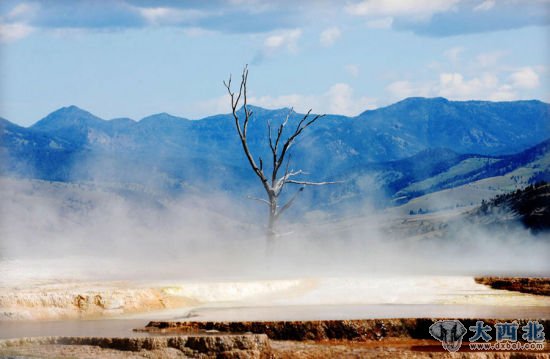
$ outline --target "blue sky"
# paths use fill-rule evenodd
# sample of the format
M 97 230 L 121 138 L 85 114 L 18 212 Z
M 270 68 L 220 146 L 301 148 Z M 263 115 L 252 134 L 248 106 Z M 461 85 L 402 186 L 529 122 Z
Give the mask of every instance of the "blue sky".
M 128 117 L 138 119 L 154 113 L 165 112 L 190 119 L 230 111 L 222 82 L 231 73 L 238 75 L 245 63 L 250 65 L 249 87 L 252 103 L 269 108 L 293 106 L 301 111 L 311 108 L 316 112 L 355 115 L 367 109 L 383 106 L 410 96 L 441 96 L 458 100 L 479 99 L 496 101 L 522 99 L 550 100 L 550 2 L 546 0 L 397 0 L 303 1 L 222 0 L 216 1 L 124 0 L 59 0 L 25 1 L 1 0 L 0 8 L 0 116 L 22 125 L 30 125 L 57 108 L 74 104 L 103 118 Z

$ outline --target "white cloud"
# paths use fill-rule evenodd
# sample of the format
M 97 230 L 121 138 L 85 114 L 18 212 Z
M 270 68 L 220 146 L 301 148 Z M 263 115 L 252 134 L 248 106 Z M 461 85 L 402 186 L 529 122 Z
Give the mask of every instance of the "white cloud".
M 340 38 L 341 34 L 341 30 L 337 27 L 330 27 L 321 32 L 320 37 L 320 42 L 322 46 L 328 47 L 332 46 L 338 38 Z
M 12 23 L 8 24 L 0 24 L 0 42 L 7 43 L 16 41 L 21 39 L 31 34 L 34 30 L 34 28 L 24 23 Z
M 328 110 L 323 111 L 326 112 L 336 114 L 341 114 L 351 116 L 356 115 L 368 109 L 372 109 L 376 107 L 376 100 L 365 96 L 361 97 L 356 97 L 353 88 L 349 85 L 345 83 L 337 83 L 330 88 L 324 96 L 328 105 Z
M 444 56 L 450 61 L 455 64 L 459 62 L 460 56 L 464 51 L 465 49 L 462 47 L 458 46 L 449 49 L 444 52 Z
M 270 109 L 275 109 L 287 107 L 292 107 L 299 112 L 305 112 L 311 109 L 316 113 L 327 113 L 348 115 L 351 116 L 356 115 L 368 109 L 376 108 L 377 100 L 366 96 L 356 96 L 352 87 L 345 83 L 336 83 L 325 92 L 317 95 L 287 94 L 276 96 L 249 96 L 248 99 L 250 104 Z M 226 95 L 216 98 L 200 102 L 195 105 L 195 112 L 201 115 L 209 115 L 213 113 L 227 113 L 229 110 L 229 100 Z
M 291 53 L 298 53 L 298 42 L 302 34 L 302 30 L 298 28 L 284 31 L 277 31 L 264 38 L 262 49 L 258 50 L 251 62 L 253 64 L 259 64 L 280 52 L 285 50 Z
M 440 75 L 440 81 L 435 90 L 439 96 L 443 96 L 451 99 L 462 100 L 469 100 L 474 99 L 498 101 L 511 100 L 520 98 L 517 86 L 509 83 L 501 83 L 498 77 L 493 73 L 484 73 L 479 76 L 466 79 L 462 74 L 456 73 L 445 73 Z
M 487 99 L 493 101 L 508 101 L 513 100 L 518 98 L 518 94 L 516 93 L 511 85 L 505 85 L 502 85 L 497 88 L 490 94 L 489 95 Z
M 430 96 L 430 91 L 429 86 L 421 84 L 413 84 L 412 82 L 404 80 L 399 80 L 401 81 L 396 81 L 389 84 L 386 89 L 390 94 L 393 99 L 399 100 L 407 97 L 424 96 Z
M 146 21 L 149 25 L 174 25 L 189 22 L 205 16 L 203 12 L 197 10 L 189 9 L 184 10 L 166 7 L 155 7 L 145 8 L 137 7 L 135 8 L 138 12 Z
M 11 8 L 11 10 L 4 15 L 0 17 L 0 42 L 4 43 L 8 43 L 16 41 L 26 37 L 32 33 L 35 29 L 33 26 L 29 25 L 29 22 L 39 9 L 39 5 L 35 3 L 21 3 Z
M 486 0 L 482 2 L 479 5 L 475 6 L 473 10 L 476 11 L 487 11 L 491 9 L 495 6 L 496 2 L 495 0 Z
M 256 97 L 254 96 L 250 98 L 250 103 L 258 106 L 273 109 L 288 107 L 292 107 L 298 111 L 302 111 L 303 112 L 309 110 L 309 108 L 313 108 L 317 109 L 317 100 L 314 96 L 310 96 L 298 94 L 284 94 L 286 95 L 274 96 L 264 96 Z
M 494 74 L 486 73 L 478 77 L 474 77 L 466 80 L 463 75 L 455 72 L 456 73 L 441 73 L 439 76 L 439 82 L 435 89 L 438 95 L 449 98 L 462 100 L 479 99 L 488 98 L 498 87 L 498 79 Z
M 160 7 L 156 8 L 139 8 L 138 10 L 143 18 L 145 18 L 148 23 L 155 24 L 162 22 L 167 19 L 171 18 L 173 19 L 177 15 L 174 10 L 167 8 Z
M 28 20 L 39 10 L 39 5 L 34 3 L 33 4 L 27 3 L 21 3 L 16 6 L 6 15 L 6 19 L 10 21 L 15 21 Z
M 445 72 L 439 73 L 438 78 L 430 80 L 414 82 L 402 80 L 390 83 L 386 88 L 392 100 L 399 100 L 408 97 L 420 96 L 429 97 L 441 96 L 453 100 L 480 100 L 503 101 L 519 99 L 524 97 L 522 90 L 527 90 L 535 88 L 539 85 L 539 78 L 537 73 L 531 68 L 528 67 L 517 70 L 507 77 L 507 81 L 502 81 L 503 74 L 498 75 L 496 72 L 484 72 L 476 76 L 468 77 L 459 72 Z
M 192 107 L 187 110 L 191 112 L 190 115 L 199 118 L 216 114 L 228 113 L 230 108 L 230 100 L 227 94 L 218 97 L 205 100 L 194 103 Z
M 482 67 L 491 67 L 495 66 L 498 62 L 505 54 L 504 52 L 500 51 L 492 51 L 494 52 L 490 52 L 482 53 L 476 56 L 476 64 Z
M 217 32 L 203 28 L 197 27 L 188 27 L 183 29 L 183 32 L 186 36 L 191 37 L 200 37 L 214 34 Z
M 427 20 L 434 14 L 451 10 L 461 0 L 417 0 L 413 1 L 393 0 L 364 0 L 349 4 L 344 8 L 349 14 L 360 16 L 387 17 L 397 17 L 404 16 L 409 18 L 413 18 L 417 20 Z
M 292 30 L 284 31 L 279 33 L 268 36 L 264 41 L 264 48 L 269 52 L 274 51 L 281 48 L 286 48 L 290 51 L 297 51 L 297 42 L 302 34 L 302 29 L 294 29 Z
M 272 108 L 293 107 L 296 111 L 304 112 L 310 109 L 317 113 L 324 113 L 339 114 L 351 116 L 356 115 L 368 109 L 376 108 L 376 100 L 366 96 L 356 96 L 352 87 L 345 83 L 338 83 L 331 86 L 324 94 L 316 95 L 288 94 L 274 97 L 270 96 L 250 97 L 250 103 L 263 107 Z
M 349 64 L 345 66 L 345 71 L 353 77 L 358 77 L 360 72 L 360 69 L 358 65 L 354 64 Z
M 259 0 L 229 0 L 228 3 L 233 6 L 238 8 L 239 7 L 246 8 L 247 12 L 251 14 L 256 14 L 266 12 L 273 9 L 277 8 L 277 4 L 274 2 Z
M 315 110 L 315 112 L 321 112 L 319 106 L 320 100 L 314 96 L 303 95 L 299 94 L 284 94 L 286 95 L 274 96 L 248 96 L 248 103 L 253 105 L 271 109 L 276 109 L 289 107 L 293 107 L 296 111 L 305 112 L 311 108 Z M 219 97 L 199 102 L 195 104 L 194 112 L 198 114 L 198 117 L 208 115 L 215 113 L 228 113 L 230 108 L 230 101 L 227 95 L 224 95 Z
M 439 64 L 438 66 L 428 66 L 429 72 L 435 75 L 434 77 L 416 81 L 408 81 L 402 80 L 391 83 L 386 87 L 387 93 L 395 100 L 413 96 L 425 96 L 429 97 L 440 96 L 455 100 L 491 100 L 495 101 L 512 100 L 532 97 L 531 90 L 538 88 L 542 82 L 541 78 L 545 78 L 546 66 L 508 67 L 498 62 L 506 53 L 502 51 L 491 51 L 478 54 L 473 62 L 471 62 L 464 68 L 465 72 L 461 71 L 450 71 Z M 455 47 L 445 51 L 445 56 L 453 62 L 457 62 L 464 49 L 460 47 Z
M 392 26 L 393 22 L 393 18 L 391 17 L 383 17 L 385 18 L 380 18 L 372 20 L 367 21 L 367 27 L 373 29 L 390 29 Z
M 539 77 L 537 73 L 533 68 L 529 67 L 525 67 L 518 70 L 511 74 L 510 79 L 513 86 L 518 87 L 524 89 L 533 89 L 539 86 Z

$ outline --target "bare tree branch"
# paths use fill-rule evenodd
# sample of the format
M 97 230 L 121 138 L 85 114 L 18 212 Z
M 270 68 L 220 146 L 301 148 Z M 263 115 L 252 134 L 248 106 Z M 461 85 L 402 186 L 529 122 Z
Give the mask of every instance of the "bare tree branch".
M 235 93 L 231 89 L 231 75 L 227 83 L 223 82 L 231 98 L 232 113 L 237 131 L 245 154 L 253 170 L 260 179 L 266 191 L 269 193 L 271 189 L 263 172 L 263 167 L 261 170 L 255 162 L 249 149 L 246 137 L 247 128 L 250 117 L 250 113 L 247 108 L 247 92 L 246 83 L 248 75 L 248 69 L 246 65 L 243 71 L 238 97 L 235 99 Z M 242 130 L 237 112 L 237 107 L 242 96 L 243 98 L 243 105 L 245 117 Z
M 277 218 L 281 216 L 294 202 L 299 194 L 299 193 L 303 191 L 305 187 L 302 187 L 298 189 L 298 190 L 293 196 L 278 212 L 276 216 Z
M 275 182 L 274 189 L 276 193 L 281 193 L 284 187 L 286 183 L 287 184 L 290 178 L 291 177 L 306 173 L 301 170 L 295 171 L 289 171 L 288 169 L 288 165 L 290 161 L 290 157 L 287 163 L 287 167 L 284 175 Z
M 273 144 L 272 137 L 272 131 L 271 124 L 271 120 L 268 120 L 267 124 L 268 130 L 268 134 L 269 146 L 273 154 L 275 154 L 276 150 Z
M 282 178 L 281 179 L 281 186 L 280 184 L 281 189 L 281 191 L 285 183 L 285 181 L 284 179 L 288 178 L 289 168 L 291 161 L 291 154 L 288 155 L 288 159 L 286 162 L 285 172 Z
M 284 144 L 280 155 L 274 171 L 275 175 L 277 173 L 281 165 L 288 150 L 292 144 L 295 138 L 299 136 L 303 131 L 305 129 L 314 123 L 320 118 L 324 117 L 326 115 L 315 115 L 313 119 L 306 122 L 309 117 L 312 110 L 310 109 L 299 122 L 294 133 L 286 140 Z M 306 123 L 304 126 L 302 126 L 305 121 Z
M 245 115 L 245 120 L 243 126 L 243 133 L 246 140 L 247 129 L 249 121 L 250 118 L 252 113 L 249 111 L 247 105 L 248 105 L 247 100 L 247 86 L 248 70 L 248 66 L 246 65 L 242 75 L 241 88 L 242 90 L 243 88 L 243 107 Z
M 242 73 L 240 85 L 237 93 L 232 90 L 232 76 L 230 75 L 228 81 L 223 83 L 231 100 L 232 115 L 241 144 L 246 157 L 252 169 L 261 181 L 267 195 L 267 199 L 248 197 L 268 205 L 269 209 L 268 236 L 270 243 L 275 237 L 275 223 L 279 217 L 291 207 L 300 193 L 308 186 L 317 186 L 340 183 L 342 182 L 315 182 L 294 180 L 293 177 L 306 173 L 301 170 L 294 171 L 290 169 L 291 155 L 289 151 L 295 140 L 303 131 L 325 115 L 311 115 L 311 109 L 298 121 L 295 130 L 284 140 L 283 135 L 295 110 L 290 108 L 284 119 L 278 126 L 274 136 L 271 119 L 267 122 L 268 136 L 268 141 L 272 159 L 271 175 L 270 182 L 264 172 L 264 165 L 262 157 L 258 157 L 259 165 L 255 162 L 247 141 L 247 134 L 248 126 L 253 115 L 253 111 L 248 108 L 247 82 L 248 78 L 248 66 L 245 66 Z M 278 207 L 278 200 L 286 184 L 297 184 L 301 186 L 298 190 L 282 207 Z M 283 176 L 277 175 L 284 163 L 286 165 Z M 240 115 L 238 107 L 242 101 L 243 115 Z
M 301 181 L 293 180 L 287 180 L 286 183 L 291 184 L 296 184 L 308 186 L 318 186 L 334 184 L 340 184 L 344 182 L 340 181 L 336 181 L 318 182 Z
M 264 199 L 250 196 L 247 196 L 248 199 L 255 200 L 263 203 L 269 206 L 272 204 L 268 201 Z
M 288 112 L 284 120 L 279 127 L 275 144 L 275 151 L 277 151 L 278 147 L 283 131 L 287 124 L 291 115 L 293 112 L 293 108 L 291 107 Z

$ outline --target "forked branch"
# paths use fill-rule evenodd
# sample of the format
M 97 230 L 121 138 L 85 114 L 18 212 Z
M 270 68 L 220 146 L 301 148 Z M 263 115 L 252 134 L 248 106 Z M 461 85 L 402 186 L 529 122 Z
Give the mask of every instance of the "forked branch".
M 248 109 L 247 96 L 247 90 L 248 68 L 246 65 L 243 71 L 238 94 L 235 98 L 235 93 L 231 90 L 232 77 L 230 76 L 227 82 L 223 82 L 231 99 L 232 114 L 242 147 L 249 163 L 256 175 L 260 178 L 265 190 L 269 192 L 270 188 L 267 179 L 264 174 L 263 169 L 263 162 L 260 157 L 260 167 L 256 164 L 248 146 L 246 135 L 249 121 L 253 113 Z M 241 128 L 240 118 L 239 120 L 238 112 L 238 108 L 241 98 L 243 99 L 244 121 Z
M 265 175 L 264 160 L 257 156 L 259 165 L 256 163 L 248 145 L 247 132 L 249 123 L 253 113 L 248 107 L 247 81 L 248 77 L 248 69 L 246 65 L 241 76 L 241 81 L 237 93 L 232 90 L 232 77 L 223 83 L 231 100 L 232 115 L 242 148 L 251 167 L 262 183 L 267 195 L 267 199 L 248 197 L 266 204 L 269 208 L 268 237 L 271 241 L 275 236 L 274 226 L 277 219 L 292 206 L 299 194 L 308 186 L 318 186 L 341 183 L 339 182 L 314 182 L 297 180 L 292 178 L 299 175 L 307 174 L 300 170 L 295 171 L 290 168 L 291 159 L 290 150 L 298 136 L 302 134 L 304 130 L 326 115 L 312 115 L 310 110 L 298 120 L 296 126 L 285 140 L 283 136 L 294 113 L 291 107 L 284 119 L 276 128 L 275 135 L 271 120 L 267 123 L 269 147 L 271 151 L 272 162 L 270 178 Z M 279 208 L 278 199 L 286 184 L 296 184 L 301 186 L 283 206 Z M 284 174 L 279 177 L 279 172 L 285 163 Z M 238 108 L 242 101 L 242 114 Z

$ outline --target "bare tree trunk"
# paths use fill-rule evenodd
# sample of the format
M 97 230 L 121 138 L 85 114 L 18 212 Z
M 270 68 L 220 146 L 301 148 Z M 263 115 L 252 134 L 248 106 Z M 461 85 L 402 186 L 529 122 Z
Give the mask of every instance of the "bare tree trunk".
M 307 186 L 316 186 L 336 183 L 338 182 L 312 182 L 292 179 L 297 176 L 305 173 L 301 170 L 295 171 L 289 168 L 290 162 L 290 156 L 289 152 L 297 137 L 308 127 L 325 115 L 311 115 L 311 109 L 298 121 L 295 128 L 288 138 L 282 138 L 284 130 L 294 110 L 290 109 L 285 119 L 276 129 L 276 134 L 272 134 L 271 121 L 267 122 L 268 132 L 268 141 L 272 156 L 272 172 L 270 177 L 264 171 L 263 160 L 260 156 L 257 163 L 249 148 L 247 140 L 247 130 L 249 121 L 253 112 L 248 108 L 247 99 L 247 88 L 248 66 L 244 67 L 238 93 L 233 92 L 231 88 L 231 77 L 224 84 L 231 99 L 231 107 L 236 129 L 245 155 L 253 171 L 261 182 L 268 199 L 253 198 L 269 206 L 269 215 L 267 229 L 267 249 L 269 255 L 276 236 L 276 224 L 281 215 L 291 206 L 299 193 Z M 297 192 L 282 206 L 278 207 L 278 199 L 286 184 L 292 184 L 301 186 Z M 238 108 L 242 98 L 244 120 L 239 120 Z M 284 174 L 280 175 L 279 170 L 284 170 Z
M 268 220 L 267 233 L 267 240 L 268 250 L 274 244 L 276 235 L 276 231 L 275 226 L 277 218 L 277 199 L 273 196 L 270 200 L 269 216 Z

